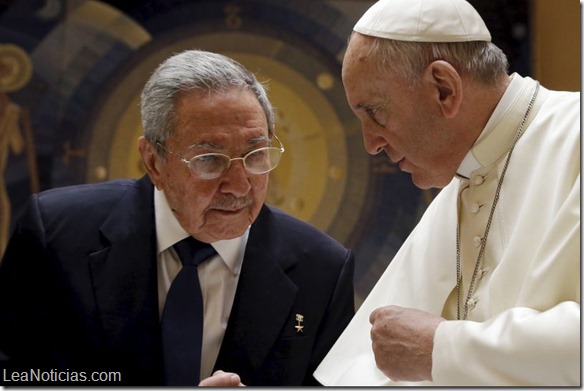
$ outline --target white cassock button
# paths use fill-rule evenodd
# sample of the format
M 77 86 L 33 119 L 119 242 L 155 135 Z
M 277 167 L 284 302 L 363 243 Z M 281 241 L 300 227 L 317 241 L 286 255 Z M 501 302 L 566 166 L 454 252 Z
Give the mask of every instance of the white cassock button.
M 484 182 L 484 178 L 482 176 L 478 175 L 473 178 L 473 183 L 478 186 L 482 184 Z
M 483 268 L 485 269 L 481 269 L 478 273 L 478 279 L 481 279 L 488 273 L 489 269 L 490 268 Z
M 473 203 L 470 207 L 471 212 L 474 214 L 478 213 L 480 211 L 480 207 L 478 203 Z
M 471 311 L 474 309 L 478 301 L 478 299 L 476 299 L 470 298 L 472 299 L 468 299 L 466 303 L 467 305 L 468 310 Z
M 475 236 L 473 239 L 473 243 L 475 247 L 480 247 L 482 242 L 482 238 L 478 236 Z

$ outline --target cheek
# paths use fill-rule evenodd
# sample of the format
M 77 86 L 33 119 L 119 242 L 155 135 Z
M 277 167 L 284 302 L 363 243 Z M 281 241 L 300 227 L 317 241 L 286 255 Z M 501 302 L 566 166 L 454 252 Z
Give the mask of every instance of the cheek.
M 429 139 L 430 131 L 432 123 L 427 121 L 423 114 L 415 112 L 400 118 L 399 126 L 400 126 L 401 137 L 411 150 L 423 150 L 431 143 Z
M 255 219 L 261 208 L 266 198 L 268 185 L 268 174 L 264 175 L 258 176 L 250 180 L 251 188 L 249 196 L 253 201 L 250 207 L 249 211 L 251 219 Z
M 206 209 L 212 201 L 217 191 L 217 187 L 213 186 L 209 183 L 198 183 L 194 182 L 182 187 L 181 192 L 178 197 L 182 199 L 182 205 L 184 213 L 189 215 L 191 221 L 201 221 L 201 217 Z
M 269 179 L 269 174 L 265 174 L 263 175 L 255 176 L 250 179 L 251 189 L 254 198 L 258 199 L 259 198 L 262 203 L 264 201 L 267 190 Z
M 208 183 L 200 183 L 194 180 L 190 175 L 185 178 L 177 178 L 176 174 L 165 177 L 163 188 L 170 207 L 173 209 L 177 218 L 181 224 L 187 231 L 192 232 L 197 224 L 199 224 L 203 221 L 202 217 L 205 210 L 211 201 L 215 192 L 215 188 L 210 188 Z

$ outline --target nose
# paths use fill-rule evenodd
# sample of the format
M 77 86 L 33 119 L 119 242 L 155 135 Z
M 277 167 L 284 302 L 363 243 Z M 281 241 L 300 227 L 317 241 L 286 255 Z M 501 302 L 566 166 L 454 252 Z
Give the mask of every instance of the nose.
M 247 195 L 251 188 L 251 184 L 248 177 L 248 173 L 245 169 L 242 159 L 233 159 L 228 169 L 223 174 L 221 178 L 222 182 L 221 187 L 221 191 L 232 194 L 239 197 Z
M 364 126 L 362 132 L 364 144 L 365 148 L 368 153 L 372 155 L 376 155 L 384 150 L 383 149 L 387 144 L 384 138 L 378 134 L 373 132 L 368 131 Z

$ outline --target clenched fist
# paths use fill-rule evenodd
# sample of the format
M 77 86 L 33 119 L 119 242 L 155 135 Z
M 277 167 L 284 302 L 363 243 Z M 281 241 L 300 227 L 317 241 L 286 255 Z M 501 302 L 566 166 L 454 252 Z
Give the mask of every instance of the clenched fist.
M 377 366 L 385 375 L 395 381 L 413 381 L 432 380 L 432 355 L 434 335 L 439 323 L 445 319 L 429 313 L 415 309 L 396 306 L 389 306 L 379 308 L 372 312 L 370 316 L 372 346 Z

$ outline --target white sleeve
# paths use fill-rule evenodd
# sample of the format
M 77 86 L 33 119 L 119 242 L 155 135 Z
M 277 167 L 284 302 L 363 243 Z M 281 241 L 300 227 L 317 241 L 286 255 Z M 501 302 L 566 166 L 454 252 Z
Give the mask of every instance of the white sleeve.
M 475 386 L 485 385 L 492 386 L 504 385 L 571 386 L 580 385 L 580 305 L 575 302 L 563 302 L 546 311 L 540 312 L 533 309 L 517 307 L 508 310 L 486 322 L 460 321 L 445 321 L 438 326 L 434 341 L 432 376 L 435 383 L 440 384 Z

